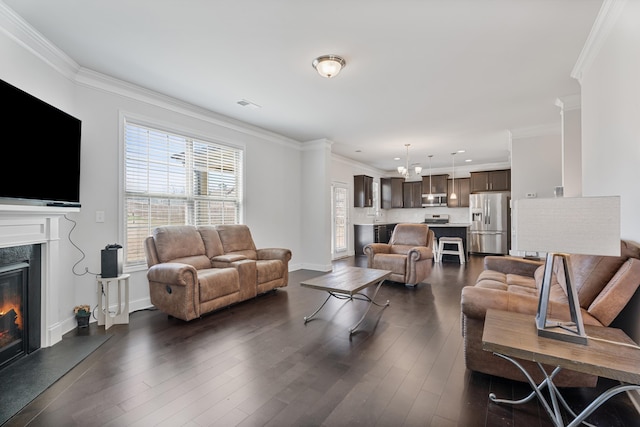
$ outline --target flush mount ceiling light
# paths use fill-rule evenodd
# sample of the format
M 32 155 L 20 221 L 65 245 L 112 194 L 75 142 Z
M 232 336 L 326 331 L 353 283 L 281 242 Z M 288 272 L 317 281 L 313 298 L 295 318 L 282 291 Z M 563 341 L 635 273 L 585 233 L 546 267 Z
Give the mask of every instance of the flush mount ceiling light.
M 331 78 L 338 74 L 341 70 L 346 65 L 346 61 L 342 57 L 335 55 L 323 55 L 313 60 L 312 65 L 317 71 L 320 75 L 326 78 Z

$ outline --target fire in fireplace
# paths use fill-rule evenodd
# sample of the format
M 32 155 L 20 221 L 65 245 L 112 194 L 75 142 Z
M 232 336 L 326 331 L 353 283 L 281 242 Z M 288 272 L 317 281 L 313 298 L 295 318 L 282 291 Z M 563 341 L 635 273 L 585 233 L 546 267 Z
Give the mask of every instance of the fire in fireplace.
M 5 248 L 0 248 L 0 369 L 4 368 L 12 362 L 40 347 L 40 276 L 40 245 L 28 245 L 19 247 Z M 34 279 L 34 273 L 38 277 Z
M 23 317 L 24 305 L 28 281 L 28 271 L 29 265 L 26 263 L 19 263 L 6 266 L 0 268 L 0 366 L 25 352 L 24 339 L 23 341 L 24 331 Z

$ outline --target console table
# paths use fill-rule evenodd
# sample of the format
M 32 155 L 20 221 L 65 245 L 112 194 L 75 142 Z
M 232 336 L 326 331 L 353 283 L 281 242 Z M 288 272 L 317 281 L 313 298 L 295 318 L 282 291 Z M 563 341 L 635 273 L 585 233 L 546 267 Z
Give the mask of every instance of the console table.
M 560 404 L 574 417 L 566 426 L 574 427 L 580 424 L 595 410 L 613 396 L 619 393 L 640 388 L 640 348 L 622 331 L 618 329 L 584 325 L 588 339 L 587 346 L 538 336 L 534 316 L 525 314 L 489 309 L 486 314 L 483 336 L 483 349 L 489 351 L 511 362 L 521 370 L 534 390 L 529 396 L 519 400 L 498 399 L 493 393 L 489 396 L 492 401 L 498 403 L 518 404 L 527 402 L 537 396 L 556 426 L 565 426 L 559 406 Z M 609 389 L 596 398 L 579 414 L 574 413 L 553 383 L 553 379 L 562 368 L 596 375 L 620 381 L 622 383 Z M 535 384 L 528 372 L 514 358 L 536 362 L 546 378 L 539 385 Z M 546 372 L 542 364 L 557 366 L 550 374 Z M 547 386 L 549 390 L 548 396 L 541 392 Z

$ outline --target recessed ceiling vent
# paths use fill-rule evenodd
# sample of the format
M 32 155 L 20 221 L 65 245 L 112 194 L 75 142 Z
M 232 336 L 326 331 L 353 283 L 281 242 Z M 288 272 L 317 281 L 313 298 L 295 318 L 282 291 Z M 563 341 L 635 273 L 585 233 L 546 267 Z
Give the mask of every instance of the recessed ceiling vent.
M 261 108 L 261 106 L 245 99 L 241 99 L 243 100 L 237 101 L 237 104 L 242 105 L 240 106 L 247 107 L 253 109 L 257 109 Z

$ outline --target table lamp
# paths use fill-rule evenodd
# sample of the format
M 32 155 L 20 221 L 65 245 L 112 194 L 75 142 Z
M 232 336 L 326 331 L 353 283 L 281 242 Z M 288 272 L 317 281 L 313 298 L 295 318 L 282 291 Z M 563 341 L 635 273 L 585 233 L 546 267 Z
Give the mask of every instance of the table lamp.
M 546 261 L 536 317 L 537 335 L 580 344 L 587 344 L 587 337 L 585 332 L 576 290 L 573 283 L 568 254 L 620 256 L 620 196 L 607 197 L 582 197 L 538 199 L 516 199 L 514 213 L 515 245 L 518 251 L 546 253 Z M 554 262 L 561 259 L 564 270 L 571 322 L 563 322 L 547 320 L 547 312 Z

